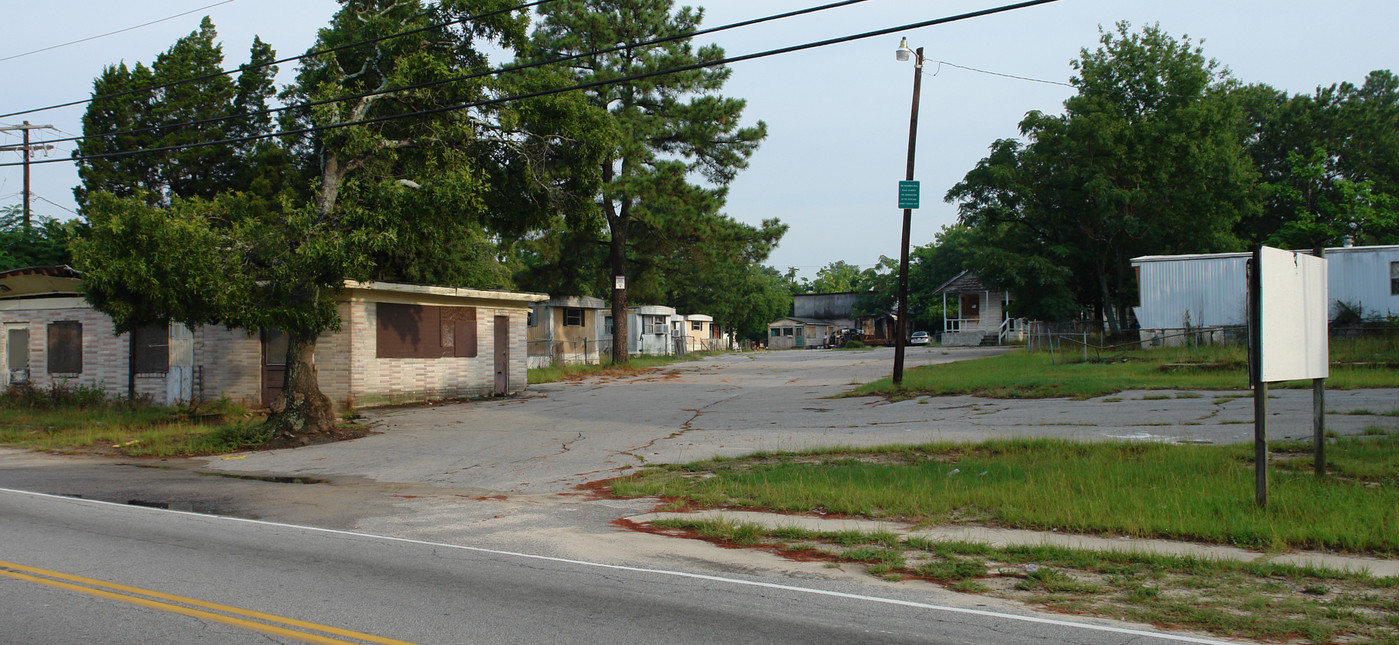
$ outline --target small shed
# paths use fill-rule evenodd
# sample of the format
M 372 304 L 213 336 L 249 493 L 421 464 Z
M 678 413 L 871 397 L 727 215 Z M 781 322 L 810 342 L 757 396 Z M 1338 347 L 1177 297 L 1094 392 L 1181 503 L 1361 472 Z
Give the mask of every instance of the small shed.
M 559 364 L 599 364 L 603 354 L 610 353 L 610 332 L 605 333 L 605 320 L 603 313 L 611 306 L 600 298 L 585 296 L 562 296 L 531 304 L 528 331 L 529 341 L 529 368 L 536 368 Z
M 1022 320 L 1009 317 L 1007 307 L 1011 299 L 1010 292 L 988 288 L 974 273 L 964 271 L 932 292 L 943 297 L 943 320 L 941 341 L 942 345 L 979 345 L 991 338 L 998 344 L 1007 340 L 1022 340 L 1024 336 L 1024 326 Z M 956 305 L 957 315 L 949 317 L 949 296 Z
M 768 349 L 819 348 L 828 346 L 835 335 L 838 328 L 833 322 L 824 320 L 793 317 L 785 317 L 769 324 Z

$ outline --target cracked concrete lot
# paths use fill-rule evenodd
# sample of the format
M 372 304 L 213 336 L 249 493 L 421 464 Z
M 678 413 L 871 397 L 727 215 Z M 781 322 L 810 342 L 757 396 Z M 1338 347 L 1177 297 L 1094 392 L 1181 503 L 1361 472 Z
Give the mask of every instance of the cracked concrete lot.
M 998 400 L 964 396 L 924 398 L 892 403 L 874 397 L 826 398 L 888 374 L 892 360 L 891 348 L 860 352 L 820 350 L 726 355 L 678 365 L 629 379 L 599 379 L 532 386 L 530 397 L 369 411 L 363 414 L 380 434 L 351 442 L 249 454 L 239 459 L 208 458 L 207 469 L 225 472 L 325 477 L 352 476 L 383 482 L 406 482 L 516 494 L 566 493 L 579 484 L 622 474 L 628 467 L 821 446 L 865 446 L 945 440 L 975 441 L 996 437 L 1043 436 L 1088 440 L 1125 439 L 1212 443 L 1252 441 L 1252 401 L 1240 392 L 1167 393 L 1130 391 L 1091 400 Z M 1273 390 L 1269 403 L 1271 440 L 1310 437 L 1310 391 Z M 1394 390 L 1328 391 L 1327 407 L 1334 410 L 1390 410 L 1399 398 Z M 966 360 L 1006 351 L 998 348 L 911 348 L 906 358 L 910 366 Z M 1341 434 L 1358 434 L 1370 425 L 1399 426 L 1399 417 L 1330 415 L 1327 427 Z

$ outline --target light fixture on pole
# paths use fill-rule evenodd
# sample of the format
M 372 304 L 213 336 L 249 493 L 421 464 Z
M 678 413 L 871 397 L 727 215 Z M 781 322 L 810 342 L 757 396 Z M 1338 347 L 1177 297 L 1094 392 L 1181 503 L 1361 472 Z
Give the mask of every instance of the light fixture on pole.
M 908 282 L 910 233 L 912 208 L 917 206 L 917 185 L 913 181 L 921 79 L 924 58 L 922 46 L 915 51 L 909 48 L 907 39 L 903 38 L 896 52 L 896 60 L 907 61 L 913 54 L 915 62 L 915 67 L 908 147 L 905 185 L 911 185 L 913 189 L 912 201 L 907 203 L 901 193 L 900 203 L 904 208 L 903 214 L 898 285 L 898 311 L 896 323 L 895 351 L 892 381 L 895 387 L 901 386 L 904 366 L 904 355 L 908 331 Z

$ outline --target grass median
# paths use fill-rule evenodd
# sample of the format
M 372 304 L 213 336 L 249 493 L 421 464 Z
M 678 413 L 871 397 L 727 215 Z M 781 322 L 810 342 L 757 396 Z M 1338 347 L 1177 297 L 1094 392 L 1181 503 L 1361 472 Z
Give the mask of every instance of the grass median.
M 880 395 L 901 398 L 922 394 L 941 395 L 965 394 L 998 398 L 1038 398 L 1059 397 L 1087 399 L 1128 390 L 1161 389 L 1200 390 L 1248 390 L 1246 349 L 1238 346 L 1218 345 L 1180 348 L 1093 350 L 1085 362 L 1081 354 L 1058 354 L 1018 351 L 990 358 L 920 367 L 905 372 L 902 388 L 895 388 L 888 377 L 856 388 L 851 396 Z M 1332 341 L 1330 353 L 1332 364 L 1326 383 L 1327 389 L 1399 388 L 1399 337 Z M 1275 384 L 1271 387 L 1311 387 L 1311 380 Z
M 1399 557 L 1399 435 L 1376 428 L 1362 436 L 1334 439 L 1327 452 L 1332 470 L 1325 478 L 1312 475 L 1309 445 L 1274 444 L 1268 507 L 1254 505 L 1251 447 L 1123 442 L 1086 443 L 1035 439 L 763 454 L 650 468 L 611 482 L 611 492 L 622 497 L 660 496 L 670 509 L 725 508 L 905 521 L 915 526 L 970 525 L 1145 538 L 1166 538 L 1276 552 L 1310 549 L 1387 558 Z M 1044 546 L 992 547 L 979 543 L 945 542 L 887 532 L 825 532 L 796 528 L 775 528 L 724 520 L 683 518 L 654 522 L 651 531 L 710 540 L 728 546 L 766 549 L 794 559 L 857 567 L 889 580 L 919 579 L 957 590 L 1029 602 L 1060 611 L 1208 631 L 1219 635 L 1277 641 L 1399 643 L 1399 578 L 1305 567 L 1145 553 L 1101 552 Z

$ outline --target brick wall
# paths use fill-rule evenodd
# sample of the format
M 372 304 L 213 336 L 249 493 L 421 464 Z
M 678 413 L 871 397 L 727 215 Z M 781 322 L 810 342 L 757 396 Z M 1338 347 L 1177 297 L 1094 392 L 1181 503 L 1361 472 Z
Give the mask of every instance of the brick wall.
M 0 322 L 7 323 L 5 329 L 14 328 L 13 324 L 23 324 L 28 330 L 29 379 L 35 386 L 46 388 L 58 382 L 74 385 L 103 387 L 109 395 L 127 395 L 127 367 L 129 359 L 129 340 L 127 335 L 115 336 L 113 323 L 106 315 L 84 307 L 68 308 L 38 309 L 0 312 Z M 60 321 L 78 321 L 82 326 L 82 372 L 74 376 L 54 376 L 47 371 L 47 324 Z M 158 389 L 163 395 L 165 383 L 162 379 Z M 9 343 L 7 331 L 0 343 Z
M 525 390 L 527 383 L 528 314 L 525 308 L 478 307 L 476 317 L 478 348 L 476 358 L 376 358 L 377 302 L 352 301 L 339 304 L 342 331 L 324 334 L 318 341 L 315 361 L 321 390 L 338 406 L 367 406 L 437 399 L 491 396 L 494 392 L 495 316 L 507 316 L 510 340 L 508 376 L 510 395 Z M 0 323 L 23 323 L 29 331 L 28 351 L 31 381 L 43 388 L 61 380 L 71 385 L 102 386 L 109 395 L 127 395 L 130 335 L 115 336 L 111 319 L 71 298 L 72 307 L 0 310 Z M 209 400 L 224 395 L 245 406 L 261 406 L 263 356 L 261 338 L 241 330 L 209 325 L 194 331 L 194 362 L 203 381 L 195 384 L 195 394 Z M 70 378 L 47 373 L 47 324 L 58 321 L 76 321 L 82 323 L 82 372 Z M 163 402 L 167 391 L 165 375 L 138 375 L 135 380 L 136 393 Z M 0 344 L 7 342 L 8 334 L 0 336 Z
M 203 398 L 212 399 L 225 395 L 239 404 L 250 407 L 261 407 L 262 363 L 262 345 L 260 335 L 250 335 L 244 329 L 230 329 L 220 326 L 205 326 L 194 331 L 194 363 L 202 375 L 203 383 Z M 200 394 L 196 383 L 196 396 Z
M 355 302 L 342 305 L 341 313 L 345 322 L 341 332 L 318 342 L 317 363 L 322 389 L 339 405 L 347 404 L 369 406 L 435 399 L 491 396 L 494 390 L 494 320 L 497 315 L 507 316 L 510 334 L 509 361 L 509 394 L 524 390 L 527 382 L 527 310 L 478 307 L 476 317 L 478 345 L 476 357 L 406 358 L 376 358 L 377 302 Z

